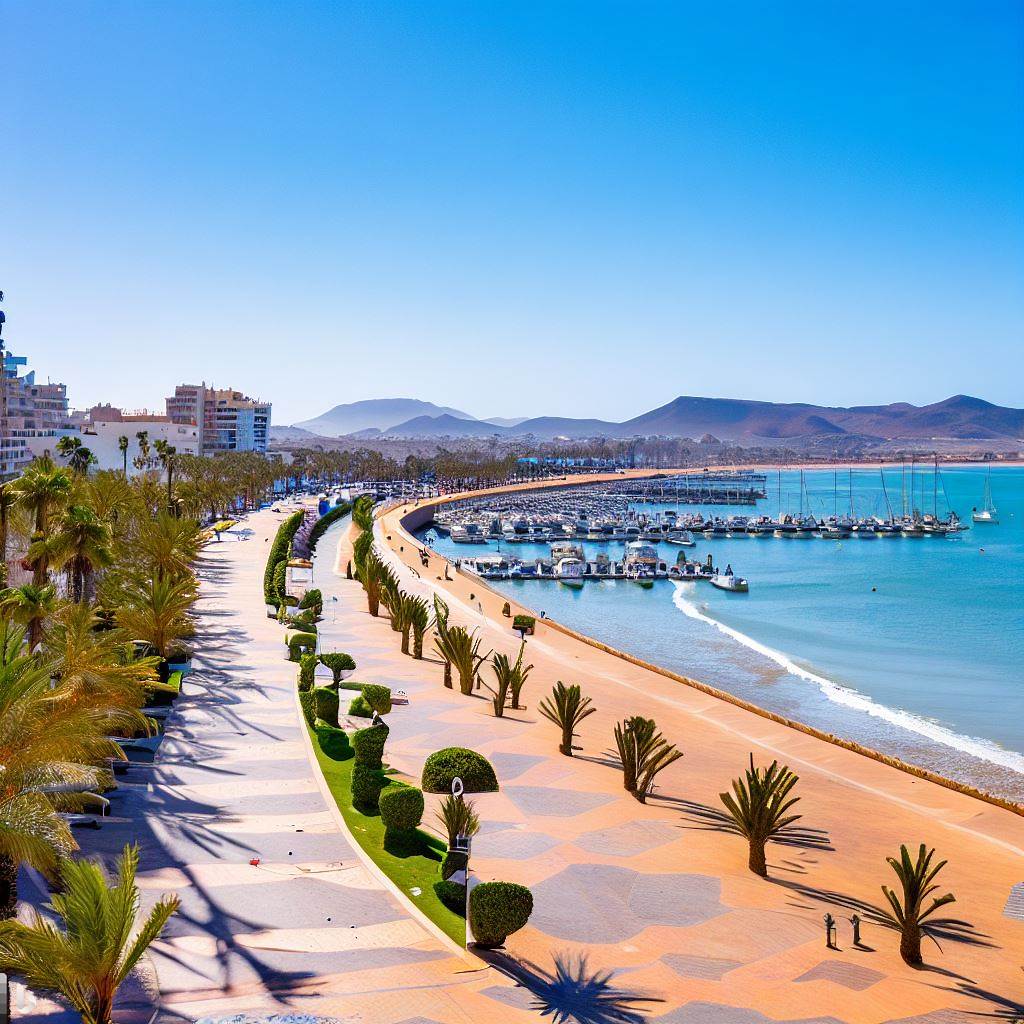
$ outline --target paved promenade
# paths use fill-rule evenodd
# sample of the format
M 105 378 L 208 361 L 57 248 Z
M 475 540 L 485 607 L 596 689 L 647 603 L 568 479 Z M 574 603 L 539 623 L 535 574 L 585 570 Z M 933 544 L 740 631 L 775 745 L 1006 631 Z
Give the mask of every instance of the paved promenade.
M 114 798 L 114 817 L 99 832 L 77 832 L 85 853 L 113 857 L 128 840 L 141 845 L 140 884 L 148 901 L 166 890 L 179 893 L 183 905 L 152 954 L 163 1002 L 160 1021 L 193 1020 L 242 1012 L 323 1014 L 351 1024 L 467 1024 L 478 1021 L 537 1021 L 539 1015 L 522 1010 L 509 1017 L 487 992 L 512 989 L 512 983 L 472 956 L 461 954 L 422 925 L 364 864 L 342 832 L 313 775 L 294 702 L 296 666 L 284 660 L 283 627 L 263 617 L 262 574 L 270 537 L 284 516 L 264 512 L 249 518 L 256 535 L 244 543 L 229 537 L 207 547 L 201 559 L 196 668 L 177 703 L 155 765 L 130 768 Z
M 541 626 L 528 645 L 528 660 L 536 665 L 524 695 L 529 709 L 494 719 L 485 694 L 468 697 L 442 687 L 440 664 L 403 658 L 385 619 L 371 620 L 355 584 L 340 583 L 339 620 L 362 677 L 407 688 L 414 713 L 399 721 L 389 743 L 389 761 L 414 777 L 431 750 L 458 743 L 480 750 L 495 763 L 503 790 L 477 799 L 485 831 L 473 848 L 478 876 L 524 882 L 532 887 L 537 905 L 530 925 L 509 941 L 531 987 L 553 998 L 615 1005 L 639 1016 L 579 1016 L 581 1020 L 647 1020 L 661 1024 L 763 1024 L 770 1021 L 953 1024 L 987 1018 L 1009 1020 L 1024 1010 L 1024 924 L 1019 907 L 1024 893 L 1024 819 L 782 726 Z M 882 899 L 879 885 L 896 881 L 884 858 L 897 853 L 901 842 L 933 844 L 949 863 L 939 881 L 959 898 L 948 911 L 968 924 L 948 928 L 939 948 L 925 941 L 926 970 L 911 970 L 897 957 L 898 935 L 871 921 Z M 745 842 L 727 831 L 718 795 L 742 769 L 751 750 L 761 764 L 780 757 L 799 773 L 803 833 L 790 844 L 769 846 L 770 882 L 747 872 Z M 451 605 L 453 622 L 479 628 L 484 647 L 513 653 L 519 643 L 500 614 L 502 599 L 462 574 L 446 583 L 439 555 L 423 571 L 416 549 L 392 512 L 377 524 L 378 534 L 404 562 L 408 587 L 442 592 Z M 686 756 L 659 778 L 658 794 L 644 807 L 623 793 L 611 734 L 614 722 L 639 711 L 651 716 Z M 557 753 L 557 730 L 534 710 L 556 679 L 580 682 L 598 709 L 582 729 L 580 756 L 568 760 Z M 838 950 L 826 950 L 822 918 L 829 911 L 839 920 Z M 856 912 L 864 921 L 862 946 L 853 947 L 849 917 Z M 501 994 L 516 1006 L 528 1005 L 526 991 Z

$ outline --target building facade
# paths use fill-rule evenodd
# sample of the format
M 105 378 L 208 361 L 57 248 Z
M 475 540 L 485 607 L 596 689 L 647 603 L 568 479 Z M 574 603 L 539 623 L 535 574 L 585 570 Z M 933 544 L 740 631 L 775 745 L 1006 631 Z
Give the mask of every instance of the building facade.
M 253 451 L 265 453 L 268 445 L 271 417 L 271 404 L 253 399 L 238 391 L 208 387 L 204 383 L 200 385 L 183 384 L 176 387 L 174 395 L 166 399 L 166 414 L 174 424 L 194 426 L 198 429 L 202 454 L 211 455 L 226 451 Z

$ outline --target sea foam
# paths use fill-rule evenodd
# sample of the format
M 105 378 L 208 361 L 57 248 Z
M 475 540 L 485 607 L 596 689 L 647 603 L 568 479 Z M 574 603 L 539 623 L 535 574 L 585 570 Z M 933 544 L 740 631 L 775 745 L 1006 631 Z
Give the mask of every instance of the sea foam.
M 695 602 L 687 598 L 687 591 L 696 584 L 674 581 L 673 603 L 687 616 L 708 624 L 745 647 L 765 657 L 790 674 L 814 684 L 829 701 L 885 721 L 890 724 L 979 759 L 1024 774 L 1024 754 L 1004 748 L 986 739 L 962 735 L 940 724 L 903 710 L 888 707 L 855 690 L 837 683 L 800 666 L 786 654 L 770 647 L 710 616 Z

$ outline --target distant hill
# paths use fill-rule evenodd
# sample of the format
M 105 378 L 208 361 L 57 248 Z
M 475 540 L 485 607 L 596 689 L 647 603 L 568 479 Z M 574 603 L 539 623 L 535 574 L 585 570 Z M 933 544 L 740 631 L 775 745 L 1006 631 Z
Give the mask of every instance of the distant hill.
M 455 409 L 437 406 L 432 403 L 414 399 L 396 398 L 358 401 L 353 403 L 341 404 L 313 419 L 297 422 L 295 426 L 323 436 L 336 437 L 373 428 L 383 431 L 395 424 L 400 424 L 415 417 L 449 415 L 459 419 L 474 419 L 467 414 Z
M 604 437 L 623 438 L 654 435 L 699 438 L 708 433 L 725 441 L 754 445 L 815 439 L 815 443 L 849 444 L 885 440 L 1015 440 L 1024 438 L 1024 410 L 1002 407 L 971 396 L 958 395 L 924 407 L 901 402 L 883 406 L 827 407 L 802 403 L 778 403 L 732 399 L 681 396 L 660 407 L 620 423 L 601 420 L 545 416 L 520 420 L 497 418 L 480 421 L 459 411 L 408 398 L 341 404 L 322 416 L 295 425 L 322 435 L 358 434 L 363 437 L 386 436 L 412 438 L 453 437 L 518 437 L 531 435 L 539 439 Z

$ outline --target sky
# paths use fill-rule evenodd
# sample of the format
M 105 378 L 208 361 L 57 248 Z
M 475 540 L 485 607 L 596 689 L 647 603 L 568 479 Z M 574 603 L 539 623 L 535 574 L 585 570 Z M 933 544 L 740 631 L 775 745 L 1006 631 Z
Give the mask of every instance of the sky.
M 414 396 L 482 416 L 562 415 L 624 420 L 684 394 L 840 405 L 936 401 L 958 392 L 1024 407 L 1024 3 L 1005 2 L 581 3 L 281 3 L 0 0 L 0 288 L 6 292 L 4 341 L 45 378 L 67 382 L 72 404 L 159 408 L 176 383 L 206 381 L 272 400 L 277 424 L 313 417 L 341 401 Z

